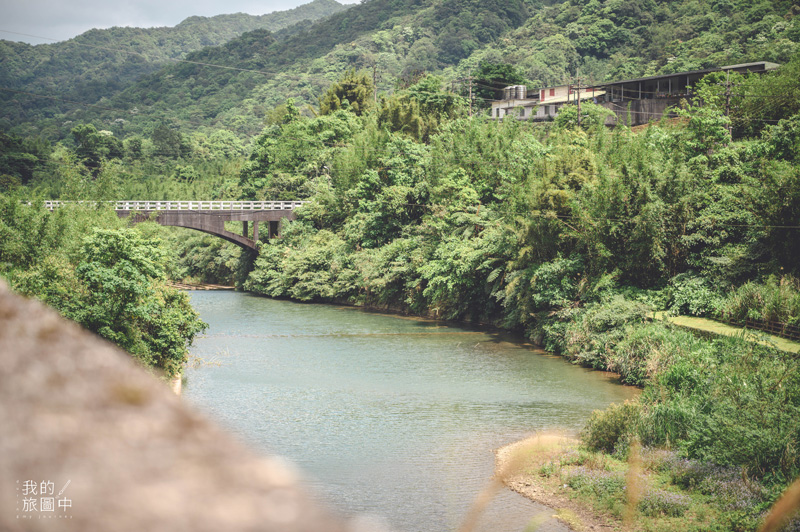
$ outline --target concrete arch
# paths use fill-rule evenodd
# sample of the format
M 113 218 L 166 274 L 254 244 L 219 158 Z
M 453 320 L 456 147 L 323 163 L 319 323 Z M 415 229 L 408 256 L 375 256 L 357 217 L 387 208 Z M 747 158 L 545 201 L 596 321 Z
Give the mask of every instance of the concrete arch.
M 132 218 L 133 223 L 149 220 L 155 221 L 161 225 L 166 226 L 186 227 L 217 236 L 246 249 L 256 249 L 259 236 L 259 222 L 276 222 L 274 225 L 270 223 L 271 229 L 280 223 L 283 219 L 292 220 L 296 218 L 293 210 L 252 210 L 232 211 L 210 210 L 206 211 L 172 210 L 128 210 L 116 209 L 117 215 L 122 218 Z M 243 236 L 226 230 L 224 225 L 226 221 L 243 221 Z M 270 230 L 270 236 L 277 236 L 276 231 Z M 250 222 L 253 226 L 251 238 Z

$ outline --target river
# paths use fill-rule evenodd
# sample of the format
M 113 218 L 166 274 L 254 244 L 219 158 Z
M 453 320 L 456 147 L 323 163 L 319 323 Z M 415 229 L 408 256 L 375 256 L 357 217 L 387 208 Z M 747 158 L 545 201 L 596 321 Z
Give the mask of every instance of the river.
M 513 336 L 434 322 L 366 312 L 353 308 L 279 301 L 233 292 L 190 292 L 193 305 L 210 327 L 195 343 L 191 354 L 204 362 L 187 370 L 184 397 L 258 451 L 284 456 L 297 465 L 315 493 L 344 515 L 365 514 L 399 532 L 451 531 L 457 528 L 471 503 L 493 474 L 493 450 L 539 429 L 579 429 L 592 411 L 636 395 L 636 390 L 616 384 L 609 375 L 580 368 L 524 344 Z M 549 510 L 507 490 L 498 495 L 482 518 L 481 531 L 521 532 L 530 519 Z M 539 530 L 566 530 L 557 521 L 549 519 Z

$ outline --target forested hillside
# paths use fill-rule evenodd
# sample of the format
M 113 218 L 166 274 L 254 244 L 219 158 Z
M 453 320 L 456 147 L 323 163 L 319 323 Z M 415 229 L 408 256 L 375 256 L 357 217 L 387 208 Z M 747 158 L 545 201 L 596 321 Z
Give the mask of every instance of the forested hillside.
M 210 17 L 190 17 L 174 27 L 146 28 L 117 27 L 87 32 L 67 41 L 33 46 L 25 43 L 0 40 L 0 87 L 14 91 L 0 90 L 0 128 L 4 129 L 24 123 L 29 124 L 50 116 L 69 112 L 76 104 L 58 103 L 51 98 L 86 104 L 95 104 L 122 90 L 142 77 L 205 47 L 219 46 L 244 33 L 260 29 L 275 32 L 298 24 L 297 31 L 312 22 L 348 8 L 334 0 L 315 0 L 294 9 L 257 16 L 240 13 Z M 38 99 L 26 93 L 41 95 Z
M 371 0 L 281 37 L 262 29 L 187 55 L 187 60 L 155 72 L 92 106 L 75 106 L 24 126 L 49 138 L 7 130 L 0 137 L 0 272 L 18 290 L 49 302 L 67 315 L 121 343 L 138 336 L 125 318 L 91 294 L 131 274 L 132 301 L 143 302 L 166 276 L 189 281 L 236 282 L 239 287 L 264 296 L 369 306 L 440 318 L 493 324 L 516 332 L 575 363 L 617 372 L 623 382 L 644 388 L 640 400 L 596 414 L 585 431 L 580 474 L 560 482 L 620 518 L 629 504 L 645 530 L 756 530 L 768 509 L 800 472 L 800 377 L 798 356 L 742 338 L 707 340 L 652 319 L 655 311 L 742 323 L 769 322 L 785 328 L 800 324 L 800 6 L 787 1 L 699 0 L 573 0 L 551 3 L 460 0 Z M 674 111 L 677 117 L 637 129 L 604 126 L 606 109 L 589 103 L 563 107 L 554 122 L 493 121 L 466 97 L 469 77 L 485 99 L 503 82 L 542 84 L 624 78 L 750 61 L 771 60 L 783 66 L 764 75 L 708 75 Z M 78 228 L 64 215 L 23 208 L 19 201 L 47 198 L 74 200 L 147 199 L 231 199 L 308 200 L 278 240 L 263 238 L 255 256 L 213 239 L 145 226 L 126 233 L 112 215 L 77 211 Z M 646 504 L 630 503 L 619 471 L 641 445 L 653 458 L 648 464 L 660 478 Z M 108 242 L 125 242 L 150 275 L 116 269 Z M 200 330 L 184 307 L 184 340 Z M 147 357 L 154 336 L 132 345 Z M 88 224 L 110 228 L 80 240 Z M 44 252 L 30 246 L 38 234 L 48 239 Z M 96 309 L 105 322 L 93 322 L 86 309 Z
M 800 49 L 800 6 L 791 0 L 730 0 L 714 1 L 692 0 L 666 1 L 652 0 L 606 1 L 566 1 L 540 10 L 522 26 L 491 46 L 483 48 L 471 57 L 472 66 L 484 61 L 492 63 L 503 62 L 513 64 L 534 86 L 559 84 L 579 75 L 584 81 L 593 82 L 620 80 L 758 61 L 785 63 Z
M 371 0 L 308 26 L 301 23 L 280 34 L 258 32 L 188 54 L 184 59 L 225 68 L 186 63 L 168 66 L 141 79 L 141 74 L 152 69 L 154 63 L 139 56 L 126 56 L 123 64 L 135 76 L 116 75 L 113 83 L 97 75 L 103 63 L 89 62 L 75 71 L 76 90 L 54 92 L 35 68 L 29 85 L 49 96 L 98 104 L 94 107 L 47 101 L 47 116 L 25 108 L 29 97 L 13 93 L 6 115 L 15 123 L 24 122 L 25 113 L 36 120 L 40 131 L 50 138 L 68 137 L 70 128 L 62 123 L 94 121 L 98 129 L 112 130 L 115 134 L 146 133 L 165 120 L 185 131 L 207 126 L 224 128 L 244 138 L 256 134 L 263 126 L 266 112 L 290 98 L 316 106 L 319 94 L 349 68 L 372 70 L 380 91 L 388 94 L 424 73 L 438 73 L 466 96 L 468 76 L 476 76 L 477 105 L 484 104 L 493 94 L 480 84 L 526 83 L 532 86 L 559 84 L 579 77 L 586 83 L 764 60 L 783 64 L 797 52 L 800 39 L 800 8 L 788 0 L 753 2 L 689 0 L 676 1 L 638 0 L 631 2 L 571 1 L 549 5 L 535 2 L 487 2 L 446 0 Z M 506 65 L 504 75 L 488 83 L 486 65 Z M 18 133 L 33 134 L 28 122 L 13 129 Z M 12 67 L 8 75 L 14 79 L 22 77 Z

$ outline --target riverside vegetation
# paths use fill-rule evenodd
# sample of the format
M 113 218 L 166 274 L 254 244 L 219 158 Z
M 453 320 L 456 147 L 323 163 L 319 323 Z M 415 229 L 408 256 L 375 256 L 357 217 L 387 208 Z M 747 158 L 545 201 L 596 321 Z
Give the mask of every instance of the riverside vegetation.
M 613 514 L 624 515 L 626 485 L 619 473 L 635 448 L 656 478 L 635 509 L 639 528 L 754 530 L 782 491 L 800 474 L 800 377 L 798 357 L 739 338 L 706 340 L 650 318 L 655 310 L 709 317 L 800 322 L 800 60 L 797 10 L 788 3 L 626 2 L 576 2 L 512 5 L 493 29 L 462 50 L 454 46 L 481 24 L 453 23 L 434 40 L 425 33 L 451 15 L 447 2 L 416 11 L 397 2 L 388 29 L 370 29 L 383 4 L 375 0 L 320 22 L 350 28 L 341 34 L 360 48 L 376 45 L 398 79 L 395 92 L 376 98 L 372 72 L 338 68 L 362 60 L 347 55 L 348 42 L 296 46 L 289 58 L 298 70 L 258 85 L 251 73 L 203 77 L 196 66 L 178 65 L 141 82 L 127 92 L 154 103 L 140 124 L 116 130 L 111 113 L 87 108 L 65 114 L 38 107 L 50 138 L 25 137 L 33 121 L 1 135 L 0 272 L 18 290 L 37 297 L 167 373 L 177 372 L 188 342 L 202 327 L 183 297 L 164 287 L 165 277 L 235 283 L 241 288 L 266 296 L 391 308 L 409 313 L 498 325 L 516 331 L 579 364 L 618 372 L 625 383 L 644 388 L 640 399 L 597 413 L 588 422 L 579 452 L 562 465 L 577 468 L 566 484 Z M 586 103 L 579 127 L 575 107 L 565 107 L 554 123 L 541 125 L 468 116 L 469 102 L 444 84 L 474 67 L 487 83 L 519 80 L 557 82 L 579 65 L 599 77 L 671 72 L 745 59 L 771 59 L 785 63 L 779 71 L 759 77 L 733 77 L 732 106 L 726 116 L 726 82 L 711 74 L 679 111 L 681 120 L 652 124 L 637 133 L 623 126 L 606 130 L 602 108 Z M 256 257 L 213 239 L 142 223 L 130 230 L 108 210 L 76 207 L 49 213 L 34 205 L 43 199 L 237 199 L 308 200 L 278 241 L 264 242 Z M 280 68 L 279 51 L 310 36 L 307 31 L 284 42 L 251 34 L 196 58 L 235 57 L 243 68 Z M 674 56 L 671 62 L 654 47 L 633 61 L 643 31 L 655 32 Z M 174 121 L 162 113 L 187 91 L 194 95 Z M 411 33 L 392 50 L 383 45 L 405 21 Z M 88 122 L 71 124 L 66 138 L 45 114 Z M 414 57 L 442 76 L 413 74 Z M 326 80 L 303 85 L 324 62 Z M 514 42 L 524 41 L 526 61 L 515 61 Z M 560 62 L 544 65 L 543 49 L 552 53 Z M 679 29 L 685 41 L 666 42 Z M 576 41 L 558 32 L 575 31 Z

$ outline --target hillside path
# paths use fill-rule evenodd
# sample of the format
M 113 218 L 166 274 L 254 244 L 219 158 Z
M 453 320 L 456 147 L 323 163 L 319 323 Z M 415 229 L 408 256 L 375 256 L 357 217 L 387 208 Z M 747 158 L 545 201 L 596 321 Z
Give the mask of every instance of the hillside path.
M 800 353 L 800 343 L 759 331 L 730 325 L 710 319 L 690 316 L 669 316 L 664 312 L 656 312 L 653 318 L 667 321 L 680 327 L 717 335 L 732 336 L 743 334 L 750 336 L 759 343 L 766 345 L 773 345 L 780 350 L 791 353 Z

